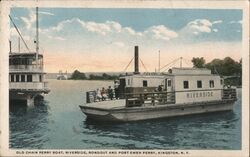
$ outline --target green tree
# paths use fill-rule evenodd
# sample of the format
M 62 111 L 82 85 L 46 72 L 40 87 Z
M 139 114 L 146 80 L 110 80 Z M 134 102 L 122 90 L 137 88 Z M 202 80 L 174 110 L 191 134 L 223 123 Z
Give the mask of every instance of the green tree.
M 72 73 L 71 79 L 78 80 L 82 80 L 86 79 L 86 77 L 85 73 L 81 73 L 80 71 L 76 70 Z
M 195 57 L 192 59 L 193 67 L 198 68 L 204 68 L 205 66 L 205 59 L 203 57 L 199 58 L 200 57 L 195 58 Z
M 221 74 L 223 70 L 222 67 L 223 69 L 223 61 L 219 59 L 215 59 L 213 60 L 209 63 L 206 64 L 205 67 L 211 70 L 213 74 Z

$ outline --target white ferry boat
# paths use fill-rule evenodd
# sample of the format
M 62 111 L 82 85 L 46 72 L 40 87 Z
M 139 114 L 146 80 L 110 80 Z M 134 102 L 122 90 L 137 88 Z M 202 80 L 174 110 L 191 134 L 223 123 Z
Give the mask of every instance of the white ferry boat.
M 203 113 L 233 110 L 233 105 L 237 99 L 236 94 L 236 89 L 230 88 L 224 88 L 224 80 L 218 75 L 211 74 L 211 70 L 207 69 L 187 68 L 171 68 L 168 73 L 140 73 L 138 63 L 138 47 L 135 47 L 135 70 L 134 74 L 122 76 L 119 80 L 119 99 L 107 101 L 96 101 L 96 96 L 95 92 L 87 92 L 87 103 L 83 105 L 79 105 L 82 111 L 88 118 L 103 121 L 118 121 L 122 122 L 143 120 L 168 117 Z
M 45 80 L 45 74 L 43 67 L 43 55 L 39 54 L 38 27 L 38 21 L 37 22 L 37 31 L 36 48 L 36 52 L 19 52 L 12 52 L 11 48 L 11 44 L 10 42 L 9 64 L 9 96 L 10 102 L 17 101 L 24 101 L 26 105 L 31 106 L 35 105 L 34 104 L 34 100 L 37 98 L 43 98 L 42 94 L 45 94 L 49 92 L 48 84 Z M 38 9 L 37 7 L 37 19 L 35 20 L 38 20 Z
M 64 74 L 62 71 L 63 70 L 60 70 L 58 75 L 57 76 L 57 80 L 67 80 L 68 79 L 67 70 Z

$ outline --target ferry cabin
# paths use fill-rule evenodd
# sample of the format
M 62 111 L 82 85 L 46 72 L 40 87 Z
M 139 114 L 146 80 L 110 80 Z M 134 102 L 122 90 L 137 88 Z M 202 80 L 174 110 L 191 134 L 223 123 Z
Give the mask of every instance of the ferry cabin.
M 43 71 L 43 55 L 34 53 L 10 53 L 9 58 L 9 81 L 10 99 L 13 100 L 27 100 L 27 104 L 33 104 L 34 98 L 39 95 L 44 93 L 48 93 L 49 91 L 47 84 L 44 80 L 45 73 Z
M 176 104 L 183 103 L 201 102 L 206 101 L 221 100 L 223 96 L 223 79 L 220 78 L 220 76 L 211 74 L 211 70 L 207 69 L 187 68 L 173 68 L 167 73 L 152 73 L 136 74 L 124 76 L 120 78 L 120 84 L 119 88 L 121 96 L 125 96 L 125 93 L 142 93 L 153 92 L 157 91 L 158 86 L 162 86 L 163 90 L 164 91 L 175 94 L 174 101 Z

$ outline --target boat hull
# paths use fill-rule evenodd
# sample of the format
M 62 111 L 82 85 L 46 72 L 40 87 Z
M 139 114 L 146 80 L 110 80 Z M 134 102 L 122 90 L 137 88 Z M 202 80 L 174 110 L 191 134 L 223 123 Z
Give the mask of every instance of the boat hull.
M 21 90 L 23 91 L 19 90 L 10 90 L 9 93 L 9 100 L 10 104 L 20 104 L 29 106 L 33 106 L 38 102 L 42 101 L 44 97 L 42 92 L 40 91 L 27 91 Z
M 198 103 L 182 104 L 175 104 L 161 105 L 146 107 L 128 107 L 121 109 L 106 109 L 92 108 L 88 106 L 80 106 L 81 109 L 83 113 L 87 115 L 88 118 L 93 119 L 99 121 L 112 121 L 123 122 L 134 121 L 145 120 L 161 118 L 179 116 L 197 114 L 207 113 L 211 112 L 228 111 L 233 110 L 233 108 L 235 100 L 220 100 L 222 101 L 202 102 Z

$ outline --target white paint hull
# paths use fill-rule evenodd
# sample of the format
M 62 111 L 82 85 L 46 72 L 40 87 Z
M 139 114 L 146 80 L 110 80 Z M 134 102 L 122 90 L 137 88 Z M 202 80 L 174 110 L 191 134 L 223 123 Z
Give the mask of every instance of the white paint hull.
M 228 100 L 226 101 L 222 101 L 204 102 L 189 104 L 175 104 L 161 105 L 146 107 L 132 107 L 120 109 L 103 109 L 93 108 L 85 106 L 80 106 L 81 109 L 83 113 L 87 115 L 88 118 L 94 119 L 100 121 L 118 121 L 122 122 L 133 121 L 144 120 L 160 118 L 187 115 L 206 113 L 211 112 L 226 111 L 233 110 L 233 107 L 235 100 Z

